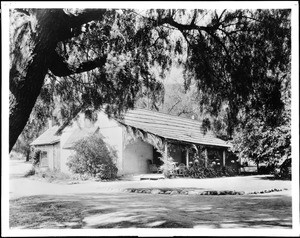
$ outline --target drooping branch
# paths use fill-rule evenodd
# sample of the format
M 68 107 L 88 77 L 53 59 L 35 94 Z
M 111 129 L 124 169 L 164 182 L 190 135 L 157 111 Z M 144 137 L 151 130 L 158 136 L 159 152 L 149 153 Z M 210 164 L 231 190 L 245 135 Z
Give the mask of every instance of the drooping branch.
M 106 55 L 104 56 L 91 61 L 84 62 L 77 66 L 70 65 L 64 61 L 64 59 L 55 52 L 54 51 L 52 58 L 53 59 L 50 64 L 49 68 L 53 74 L 60 77 L 67 76 L 78 73 L 86 72 L 99 67 L 103 67 L 105 65 L 107 56 Z
M 59 128 L 56 132 L 55 135 L 60 135 L 65 128 L 70 125 L 71 121 L 82 111 L 82 112 L 89 106 L 85 104 L 87 103 L 83 103 L 79 106 L 72 112 L 71 113 L 68 117 L 64 119 L 64 122 Z
M 154 26 L 158 26 L 166 24 L 168 24 L 176 28 L 181 31 L 192 30 L 207 30 L 212 27 L 203 26 L 199 26 L 192 22 L 191 24 L 184 24 L 176 22 L 172 17 L 164 17 L 166 18 L 161 18 L 154 21 L 153 20 L 154 25 L 153 23 Z

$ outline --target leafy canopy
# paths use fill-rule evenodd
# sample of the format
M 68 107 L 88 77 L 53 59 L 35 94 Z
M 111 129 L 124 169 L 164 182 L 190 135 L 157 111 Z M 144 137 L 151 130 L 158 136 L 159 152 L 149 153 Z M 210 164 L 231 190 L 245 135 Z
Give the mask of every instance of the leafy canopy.
M 62 41 L 56 46 L 56 51 L 70 65 L 78 66 L 82 62 L 100 59 L 104 60 L 104 66 L 79 74 L 55 76 L 49 72 L 40 95 L 42 100 L 56 108 L 54 115 L 59 122 L 67 124 L 82 109 L 98 109 L 106 105 L 106 111 L 110 114 L 118 114 L 126 109 L 134 107 L 137 99 L 146 96 L 154 102 L 153 107 L 157 109 L 156 104 L 162 99 L 163 85 L 159 78 L 164 78 L 168 70 L 172 67 L 181 66 L 184 70 L 184 86 L 187 90 L 194 81 L 200 95 L 199 100 L 200 109 L 208 113 L 214 118 L 218 119 L 215 124 L 222 129 L 226 128 L 226 133 L 231 139 L 237 129 L 246 131 L 247 126 L 252 124 L 253 117 L 264 124 L 265 128 L 276 128 L 282 126 L 286 103 L 282 96 L 286 91 L 282 90 L 290 70 L 291 34 L 290 17 L 291 11 L 287 9 L 223 10 L 196 9 L 192 10 L 178 9 L 158 9 L 136 10 L 131 9 L 113 10 L 107 9 L 99 20 L 95 20 L 83 25 L 73 37 Z M 225 127 L 220 121 L 226 122 Z
M 164 88 L 157 76 L 164 77 L 167 70 L 179 63 L 184 69 L 185 85 L 186 89 L 191 85 L 192 79 L 196 81 L 197 86 L 202 95 L 199 101 L 200 106 L 205 106 L 211 115 L 216 116 L 226 107 L 229 136 L 233 134 L 234 127 L 239 121 L 239 112 L 248 113 L 252 110 L 260 111 L 264 117 L 269 119 L 265 122 L 270 125 L 278 123 L 284 105 L 281 100 L 281 88 L 282 82 L 290 68 L 290 10 L 283 9 L 269 10 L 241 10 L 229 11 L 166 9 L 153 9 L 142 11 L 128 9 L 117 11 L 109 11 L 101 21 L 93 21 L 83 26 L 84 32 L 77 37 L 61 44 L 58 48 L 68 61 L 75 63 L 80 60 L 90 60 L 103 55 L 107 55 L 105 67 L 101 69 L 96 69 L 83 74 L 48 80 L 55 95 L 59 96 L 60 102 L 66 105 L 61 112 L 64 118 L 72 111 L 79 107 L 91 107 L 96 109 L 107 103 L 107 112 L 115 113 L 134 106 L 136 99 L 146 94 L 156 95 Z

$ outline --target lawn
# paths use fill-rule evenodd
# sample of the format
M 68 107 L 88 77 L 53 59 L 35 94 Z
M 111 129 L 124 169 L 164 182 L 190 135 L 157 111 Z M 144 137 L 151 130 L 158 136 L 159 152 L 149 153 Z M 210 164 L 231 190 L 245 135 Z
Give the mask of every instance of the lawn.
M 287 196 L 278 196 L 274 195 L 262 196 L 247 195 L 241 196 L 235 196 L 229 195 L 225 196 L 169 195 L 137 194 L 96 194 L 61 195 L 57 196 L 50 195 L 25 197 L 16 199 L 10 201 L 10 228 L 26 228 L 30 229 L 45 228 L 65 228 L 69 229 L 80 228 L 188 228 L 291 228 L 292 224 L 291 198 Z
M 10 177 L 9 224 L 11 229 L 24 228 L 32 229 L 47 228 L 64 229 L 91 228 L 214 228 L 291 228 L 292 224 L 290 181 L 281 181 L 271 180 L 264 176 L 206 179 L 177 179 L 149 181 L 86 182 L 72 185 L 43 182 L 24 177 L 25 172 L 30 168 L 30 164 L 17 161 L 11 161 L 10 166 L 13 173 Z M 127 193 L 122 192 L 127 188 L 163 188 L 186 188 L 190 187 L 202 190 L 232 190 L 249 192 L 277 188 L 281 189 L 288 188 L 288 191 L 254 195 L 182 195 Z

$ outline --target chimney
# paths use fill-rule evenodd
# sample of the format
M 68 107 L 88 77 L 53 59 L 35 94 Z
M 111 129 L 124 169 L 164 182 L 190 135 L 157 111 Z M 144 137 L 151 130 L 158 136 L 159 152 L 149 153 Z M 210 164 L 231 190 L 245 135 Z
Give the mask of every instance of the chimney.
M 52 126 L 52 119 L 48 119 L 49 130 Z

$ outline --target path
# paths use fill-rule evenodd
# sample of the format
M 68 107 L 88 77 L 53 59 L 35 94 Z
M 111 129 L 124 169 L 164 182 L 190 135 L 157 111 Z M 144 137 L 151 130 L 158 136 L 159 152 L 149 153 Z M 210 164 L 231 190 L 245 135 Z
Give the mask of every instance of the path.
M 65 195 L 91 193 L 115 193 L 124 191 L 127 188 L 193 188 L 207 190 L 228 190 L 245 191 L 246 193 L 254 191 L 260 191 L 277 188 L 278 189 L 289 189 L 275 194 L 282 194 L 291 195 L 291 181 L 275 180 L 270 179 L 270 176 L 250 176 L 228 177 L 219 178 L 197 179 L 182 178 L 153 180 L 131 181 L 94 182 L 89 181 L 87 182 L 82 182 L 78 184 L 62 184 L 50 183 L 43 181 L 39 181 L 22 177 L 26 170 L 24 167 L 28 169 L 31 167 L 21 161 L 11 161 L 10 164 L 11 172 L 15 171 L 9 182 L 10 194 L 11 199 L 24 196 L 43 195 Z

